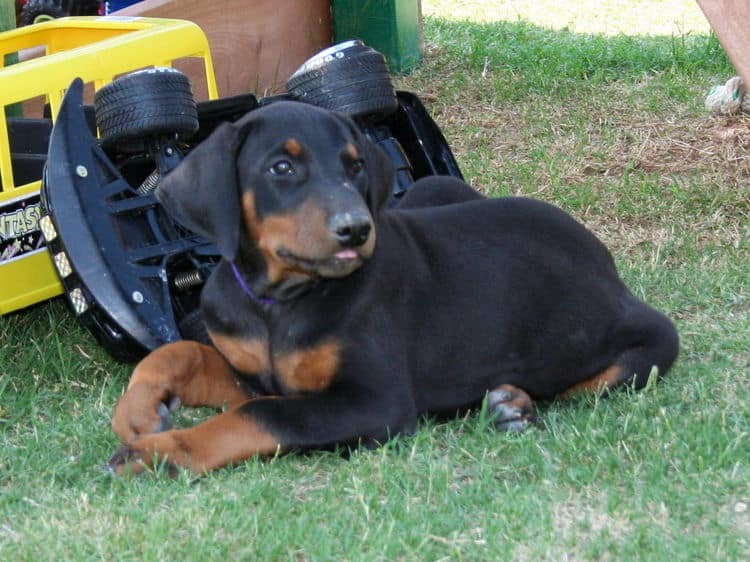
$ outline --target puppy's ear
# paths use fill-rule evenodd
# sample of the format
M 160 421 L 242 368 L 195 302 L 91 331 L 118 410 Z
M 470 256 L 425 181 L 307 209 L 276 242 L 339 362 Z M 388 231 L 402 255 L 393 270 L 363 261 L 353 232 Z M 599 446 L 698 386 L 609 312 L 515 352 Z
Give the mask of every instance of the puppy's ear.
M 382 208 L 391 196 L 393 192 L 395 179 L 395 166 L 384 150 L 368 139 L 354 121 L 346 115 L 339 113 L 334 113 L 351 132 L 364 160 L 365 168 L 368 178 L 366 191 L 363 195 L 370 210 L 375 212 Z
M 161 180 L 156 191 L 156 197 L 166 210 L 178 223 L 215 244 L 223 257 L 230 261 L 234 259 L 238 249 L 241 215 L 236 166 L 236 155 L 246 135 L 246 128 L 225 122 L 191 151 L 179 165 Z

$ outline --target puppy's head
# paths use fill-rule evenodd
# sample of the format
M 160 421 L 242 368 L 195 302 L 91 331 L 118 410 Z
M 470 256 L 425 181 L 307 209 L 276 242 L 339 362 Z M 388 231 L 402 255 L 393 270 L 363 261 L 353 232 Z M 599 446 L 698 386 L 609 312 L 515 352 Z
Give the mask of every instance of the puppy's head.
M 292 275 L 331 277 L 345 276 L 357 269 L 373 253 L 376 235 L 373 217 L 387 200 L 393 185 L 394 167 L 385 154 L 362 135 L 353 122 L 347 117 L 298 102 L 277 102 L 251 112 L 237 122 L 223 124 L 185 158 L 183 162 L 162 180 L 156 193 L 158 199 L 175 220 L 215 244 L 225 259 L 233 262 L 244 247 L 258 249 L 265 260 L 270 283 L 277 283 Z

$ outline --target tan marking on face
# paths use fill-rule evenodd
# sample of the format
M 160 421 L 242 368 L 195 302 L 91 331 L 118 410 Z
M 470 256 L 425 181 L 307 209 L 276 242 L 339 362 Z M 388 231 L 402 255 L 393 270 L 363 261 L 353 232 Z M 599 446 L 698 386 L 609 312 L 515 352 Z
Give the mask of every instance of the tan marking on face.
M 377 237 L 377 230 L 375 227 L 374 222 L 368 238 L 364 245 L 361 246 L 358 250 L 359 254 L 365 259 L 367 259 L 371 257 L 374 251 L 376 243 Z
M 261 252 L 266 262 L 268 279 L 271 284 L 277 283 L 294 275 L 308 275 L 304 270 L 279 256 L 278 251 L 282 248 L 298 257 L 311 260 L 324 258 L 333 254 L 338 248 L 327 227 L 327 218 L 325 212 L 318 206 L 309 200 L 304 202 L 295 212 L 268 216 L 262 220 L 258 219 L 252 191 L 248 191 L 242 197 L 243 214 L 249 234 Z
M 591 378 L 578 383 L 564 392 L 561 396 L 563 398 L 569 398 L 584 393 L 592 393 L 612 388 L 623 381 L 622 370 L 618 365 L 613 365 Z
M 319 392 L 328 387 L 335 376 L 339 367 L 341 347 L 337 341 L 328 341 L 316 347 L 287 353 L 274 358 L 275 369 L 282 383 L 288 388 L 294 391 L 305 392 Z
M 277 254 L 273 242 L 286 233 L 285 239 L 291 238 L 288 234 L 296 230 L 292 221 L 286 220 L 285 224 L 279 224 L 285 217 L 277 217 L 268 224 L 268 220 L 261 222 L 257 216 L 254 199 L 253 191 L 248 191 L 242 195 L 242 210 L 247 232 L 261 252 L 266 263 L 268 281 L 273 284 L 286 277 L 287 265 Z
M 243 194 L 241 200 L 242 212 L 245 223 L 245 226 L 249 234 L 252 236 L 256 228 L 258 220 L 257 215 L 253 191 L 249 190 Z
M 286 152 L 290 155 L 294 157 L 299 157 L 301 153 L 302 149 L 300 142 L 294 138 L 289 138 L 284 144 L 284 148 Z
M 349 157 L 353 160 L 355 160 L 359 158 L 359 154 L 357 148 L 351 143 L 347 143 L 346 147 L 346 151 Z
M 270 372 L 270 361 L 268 343 L 260 339 L 247 339 L 219 334 L 214 332 L 209 332 L 209 336 L 218 350 L 235 369 L 243 374 L 256 375 L 262 374 Z

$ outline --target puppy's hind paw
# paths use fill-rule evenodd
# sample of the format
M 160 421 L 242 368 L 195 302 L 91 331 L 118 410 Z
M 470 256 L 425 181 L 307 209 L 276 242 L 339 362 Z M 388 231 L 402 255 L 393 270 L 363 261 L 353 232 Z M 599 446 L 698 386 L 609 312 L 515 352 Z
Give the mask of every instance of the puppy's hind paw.
M 493 422 L 498 430 L 509 431 L 525 431 L 536 421 L 534 403 L 526 392 L 516 387 L 505 384 L 488 393 L 487 400 L 488 411 L 493 417 Z

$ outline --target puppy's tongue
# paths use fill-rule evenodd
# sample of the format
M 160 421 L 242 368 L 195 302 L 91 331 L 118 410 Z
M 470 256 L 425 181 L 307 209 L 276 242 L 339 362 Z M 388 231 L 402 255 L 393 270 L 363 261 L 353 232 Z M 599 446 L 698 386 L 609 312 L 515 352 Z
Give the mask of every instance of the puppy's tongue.
M 355 259 L 359 256 L 358 255 L 355 250 L 350 249 L 346 249 L 340 251 L 335 254 L 335 257 L 339 259 Z

